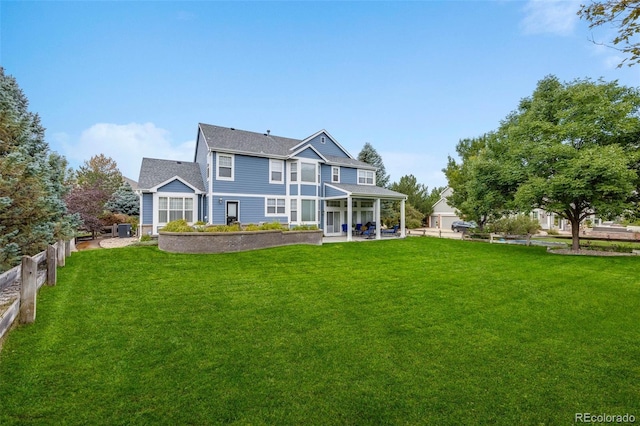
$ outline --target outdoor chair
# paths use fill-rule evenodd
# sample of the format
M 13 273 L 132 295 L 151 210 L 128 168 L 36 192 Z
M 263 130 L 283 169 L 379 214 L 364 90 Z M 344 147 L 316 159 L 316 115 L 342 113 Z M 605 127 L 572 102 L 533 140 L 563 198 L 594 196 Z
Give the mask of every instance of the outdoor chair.
M 389 229 L 382 229 L 381 231 L 382 235 L 392 235 L 390 236 L 397 235 L 397 234 L 399 227 L 400 226 L 396 225 L 393 228 Z

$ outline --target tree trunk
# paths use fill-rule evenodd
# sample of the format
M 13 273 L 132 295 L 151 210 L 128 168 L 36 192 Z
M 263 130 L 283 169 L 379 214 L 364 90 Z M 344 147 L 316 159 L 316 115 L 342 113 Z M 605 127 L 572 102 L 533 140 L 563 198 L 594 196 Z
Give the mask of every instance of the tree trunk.
M 572 235 L 572 251 L 576 251 L 575 252 L 579 251 L 580 247 L 580 221 L 577 219 L 574 218 L 570 219 Z

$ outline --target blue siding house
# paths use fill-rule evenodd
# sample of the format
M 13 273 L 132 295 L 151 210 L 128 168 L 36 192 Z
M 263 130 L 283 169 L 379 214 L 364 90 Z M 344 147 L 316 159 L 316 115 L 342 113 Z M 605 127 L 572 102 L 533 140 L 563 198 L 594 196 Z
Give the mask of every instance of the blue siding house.
M 140 172 L 138 192 L 141 196 L 141 234 L 155 235 L 168 221 L 183 218 L 190 223 L 201 221 L 211 224 L 278 222 L 290 225 L 317 225 L 328 236 L 344 235 L 343 229 L 353 229 L 356 225 L 369 222 L 380 223 L 380 200 L 400 200 L 401 210 L 400 233 L 404 237 L 404 217 L 405 195 L 375 185 L 376 168 L 354 158 L 326 131 L 322 130 L 302 140 L 271 135 L 269 131 L 262 133 L 252 132 L 200 123 L 198 127 L 194 161 L 188 162 L 143 158 Z M 380 239 L 380 230 L 378 226 L 375 236 Z M 347 239 L 351 240 L 352 232 L 346 232 Z

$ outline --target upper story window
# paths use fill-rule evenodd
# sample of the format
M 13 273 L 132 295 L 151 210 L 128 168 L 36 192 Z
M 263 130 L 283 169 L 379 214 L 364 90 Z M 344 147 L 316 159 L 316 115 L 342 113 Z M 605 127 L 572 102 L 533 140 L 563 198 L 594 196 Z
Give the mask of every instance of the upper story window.
M 234 180 L 234 155 L 230 154 L 225 154 L 217 153 L 216 170 L 216 175 L 217 179 L 222 180 Z
M 301 162 L 301 181 L 308 183 L 316 183 L 316 163 L 309 163 Z
M 332 173 L 331 182 L 338 183 L 340 182 L 340 167 L 334 166 L 332 166 L 331 171 L 332 169 Z
M 284 183 L 284 160 L 278 160 L 270 159 L 270 183 Z
M 297 163 L 293 162 L 295 163 L 290 163 L 290 181 L 293 182 L 297 182 L 298 180 L 298 163 Z
M 326 140 L 324 136 L 322 136 L 321 139 L 321 143 L 324 144 L 326 143 Z
M 374 171 L 366 170 L 358 170 L 358 184 L 365 185 L 374 185 L 375 183 L 375 173 Z

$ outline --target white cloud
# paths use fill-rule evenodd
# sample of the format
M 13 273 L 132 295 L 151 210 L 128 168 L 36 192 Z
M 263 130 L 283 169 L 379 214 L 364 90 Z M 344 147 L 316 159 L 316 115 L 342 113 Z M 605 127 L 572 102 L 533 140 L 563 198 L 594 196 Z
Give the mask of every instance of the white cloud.
M 76 168 L 95 155 L 102 154 L 113 159 L 123 175 L 134 180 L 138 179 L 142 157 L 177 160 L 192 161 L 194 157 L 195 141 L 188 141 L 180 143 L 174 143 L 171 139 L 171 135 L 167 130 L 157 127 L 152 123 L 132 123 L 123 125 L 108 123 L 97 123 L 82 132 L 79 138 L 75 139 L 64 133 L 53 134 L 53 138 L 59 148 L 58 151 L 67 158 L 71 166 Z
M 529 0 L 524 8 L 525 16 L 521 23 L 521 29 L 526 34 L 545 34 L 568 35 L 572 33 L 577 24 L 578 20 L 577 13 L 580 7 L 580 0 Z
M 422 153 L 390 152 L 380 152 L 386 171 L 390 176 L 390 183 L 398 182 L 402 176 L 413 174 L 419 183 L 427 186 L 429 191 L 435 187 L 447 185 L 447 180 L 442 170 L 446 165 L 446 158 L 443 164 L 442 160 L 428 154 Z

